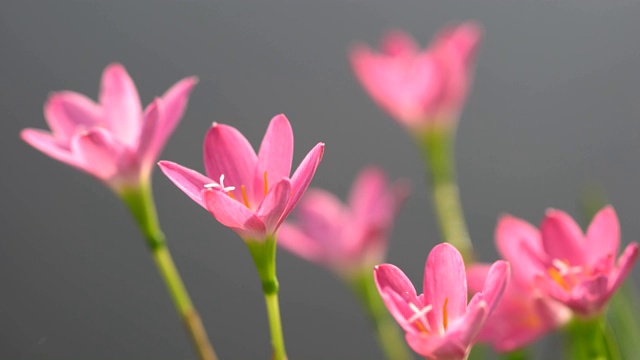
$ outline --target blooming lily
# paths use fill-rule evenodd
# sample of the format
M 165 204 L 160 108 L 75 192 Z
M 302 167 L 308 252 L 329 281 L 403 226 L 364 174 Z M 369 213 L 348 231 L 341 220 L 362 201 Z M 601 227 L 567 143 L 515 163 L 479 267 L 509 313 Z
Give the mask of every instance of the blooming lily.
M 406 333 L 406 339 L 410 347 L 420 355 L 433 359 L 445 359 L 449 360 L 466 359 L 477 336 L 500 299 L 507 284 L 510 271 L 509 263 L 497 260 L 491 267 L 481 292 L 476 293 L 467 305 L 467 283 L 464 264 L 462 257 L 455 247 L 447 243 L 442 243 L 433 248 L 427 259 L 424 276 L 423 294 L 417 295 L 415 288 L 403 272 L 392 264 L 385 264 L 377 266 L 374 271 L 375 280 L 379 291 L 388 309 Z
M 511 216 L 506 215 L 501 217 L 498 223 L 495 236 L 497 249 L 504 259 L 512 264 L 512 277 L 499 304 L 478 337 L 478 341 L 491 343 L 496 351 L 503 352 L 512 351 L 530 344 L 541 336 L 563 325 L 569 320 L 571 313 L 566 307 L 549 298 L 535 286 L 532 281 L 531 265 L 526 263 L 520 254 L 523 248 L 539 255 L 542 251 L 542 244 L 538 230 L 526 222 Z M 481 291 L 489 269 L 489 264 L 474 264 L 467 271 L 470 292 Z
M 298 221 L 294 223 L 284 222 L 279 233 L 279 245 L 305 259 L 327 266 L 343 276 L 353 275 L 366 269 L 368 275 L 372 266 L 381 262 L 385 256 L 387 245 L 387 237 L 396 214 L 408 193 L 408 186 L 403 182 L 389 184 L 385 173 L 377 167 L 367 167 L 360 172 L 351 189 L 348 204 L 344 204 L 334 195 L 326 191 L 318 189 L 310 189 L 302 199 L 296 210 Z
M 309 152 L 291 178 L 290 176 L 293 153 L 293 133 L 289 122 L 284 115 L 277 115 L 271 121 L 257 155 L 245 137 L 237 130 L 231 126 L 214 123 L 206 135 L 204 145 L 204 162 L 207 176 L 172 162 L 162 160 L 159 164 L 166 176 L 192 199 L 212 213 L 219 222 L 233 230 L 246 240 L 263 240 L 268 236 L 274 235 L 284 220 L 300 199 L 310 183 L 324 152 L 324 143 L 319 143 Z
M 365 45 L 356 45 L 350 52 L 350 59 L 355 75 L 372 98 L 394 118 L 412 131 L 421 132 L 433 126 L 454 124 L 463 105 L 472 81 L 474 58 L 481 36 L 481 30 L 476 24 L 469 22 L 459 26 L 446 28 L 437 36 L 429 48 L 422 50 L 410 36 L 400 31 L 394 31 L 385 36 L 381 43 L 381 53 L 374 52 Z
M 569 215 L 559 210 L 548 210 L 540 227 L 542 246 L 540 252 L 526 248 L 519 249 L 523 264 L 530 263 L 532 268 L 526 270 L 534 275 L 534 284 L 551 297 L 572 309 L 574 313 L 584 318 L 591 318 L 600 314 L 613 294 L 622 284 L 638 257 L 639 247 L 637 242 L 630 243 L 616 262 L 620 241 L 620 230 L 617 216 L 612 206 L 607 206 L 596 214 L 589 227 L 585 236 L 579 227 Z
M 21 132 L 21 138 L 32 146 L 53 158 L 68 164 L 86 172 L 101 180 L 117 192 L 148 182 L 153 166 L 169 137 L 179 122 L 186 108 L 190 92 L 197 83 L 197 78 L 193 77 L 185 78 L 174 85 L 160 98 L 156 98 L 143 112 L 135 85 L 123 66 L 119 64 L 110 64 L 103 72 L 98 104 L 77 92 L 65 91 L 53 93 L 45 104 L 44 109 L 45 117 L 52 133 L 36 129 L 26 129 Z

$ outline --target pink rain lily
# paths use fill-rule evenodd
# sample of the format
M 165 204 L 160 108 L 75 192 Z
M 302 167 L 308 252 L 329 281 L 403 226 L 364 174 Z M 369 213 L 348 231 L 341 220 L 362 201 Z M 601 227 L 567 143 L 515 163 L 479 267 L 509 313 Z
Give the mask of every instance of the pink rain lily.
M 293 153 L 293 135 L 290 123 L 284 115 L 277 115 L 271 121 L 257 155 L 245 137 L 237 130 L 230 126 L 214 123 L 206 135 L 204 145 L 204 163 L 207 176 L 172 162 L 162 160 L 159 164 L 166 176 L 192 199 L 205 208 L 221 223 L 235 231 L 245 240 L 264 240 L 268 236 L 274 235 L 284 220 L 298 202 L 312 180 L 324 152 L 324 143 L 319 143 L 309 152 L 291 178 L 290 176 Z
M 501 217 L 498 223 L 495 236 L 497 249 L 504 259 L 512 264 L 512 278 L 498 306 L 479 335 L 478 341 L 490 343 L 496 351 L 503 352 L 511 351 L 526 346 L 545 334 L 563 325 L 569 320 L 571 313 L 566 307 L 551 299 L 533 285 L 532 273 L 528 272 L 531 267 L 519 253 L 525 248 L 536 254 L 542 253 L 542 244 L 538 230 L 534 227 L 522 220 L 507 215 Z M 489 264 L 474 264 L 467 271 L 470 292 L 480 291 L 487 276 Z
M 408 35 L 400 31 L 394 31 L 385 36 L 381 43 L 381 53 L 374 52 L 365 45 L 356 45 L 350 52 L 350 60 L 356 76 L 370 96 L 395 119 L 413 131 L 421 132 L 433 126 L 454 124 L 461 110 L 472 82 L 474 59 L 481 37 L 481 30 L 476 24 L 469 22 L 458 26 L 445 28 L 435 39 L 429 48 L 423 49 Z
M 537 252 L 535 248 L 521 248 L 519 253 L 523 262 L 518 265 L 531 264 L 527 271 L 529 276 L 533 276 L 534 284 L 551 297 L 570 308 L 581 317 L 592 317 L 600 314 L 613 294 L 622 284 L 638 257 L 639 245 L 635 242 L 628 245 L 620 257 L 616 260 L 620 244 L 620 230 L 617 216 L 612 206 L 607 206 L 596 214 L 585 234 L 568 214 L 558 210 L 548 210 L 540 227 L 541 245 Z
M 53 158 L 85 171 L 103 181 L 117 192 L 147 182 L 159 154 L 180 120 L 186 108 L 190 93 L 198 81 L 193 77 L 183 79 L 170 88 L 161 98 L 157 98 L 143 111 L 135 85 L 123 66 L 119 64 L 110 64 L 103 72 L 98 103 L 76 92 L 64 91 L 53 93 L 45 104 L 44 109 L 45 118 L 52 132 L 48 132 L 36 129 L 26 129 L 21 132 L 22 139 L 32 146 Z
M 393 265 L 385 264 L 377 266 L 374 271 L 375 280 L 379 291 L 388 309 L 406 333 L 406 339 L 411 348 L 419 354 L 431 359 L 444 360 L 457 360 L 466 359 L 477 336 L 500 299 L 508 282 L 510 267 L 506 261 L 497 261 L 491 266 L 482 291 L 475 294 L 467 305 L 467 281 L 462 257 L 456 248 L 447 243 L 442 243 L 433 248 L 428 257 L 425 268 L 423 289 L 425 293 L 417 295 L 415 288 L 403 272 Z
M 343 203 L 331 193 L 318 189 L 312 189 L 307 192 L 296 210 L 298 221 L 294 223 L 285 222 L 280 229 L 278 243 L 286 249 L 306 259 L 326 266 L 345 276 L 353 275 L 365 269 L 369 270 L 384 259 L 387 247 L 387 237 L 396 214 L 408 193 L 408 185 L 404 182 L 389 184 L 386 174 L 380 169 L 375 167 L 369 167 L 362 170 L 353 184 L 347 205 Z

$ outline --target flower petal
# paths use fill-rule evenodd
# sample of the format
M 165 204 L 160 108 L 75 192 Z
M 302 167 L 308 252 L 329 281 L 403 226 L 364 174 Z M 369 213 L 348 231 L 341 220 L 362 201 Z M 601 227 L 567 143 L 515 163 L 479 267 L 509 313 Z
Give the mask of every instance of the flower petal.
M 290 252 L 311 262 L 324 263 L 326 248 L 323 243 L 318 241 L 320 239 L 312 238 L 305 233 L 297 226 L 288 222 L 284 222 L 281 226 L 278 232 L 278 245 L 284 248 Z
M 283 213 L 289 200 L 291 193 L 291 181 L 287 178 L 283 178 L 269 191 L 256 211 L 256 215 L 264 224 L 268 234 L 272 234 L 276 232 L 284 219 Z
M 519 264 L 513 268 L 513 276 L 514 280 L 524 284 L 530 283 L 533 277 L 540 272 L 545 270 L 546 258 L 542 244 L 542 240 L 539 231 L 527 222 L 510 215 L 502 215 L 499 220 L 495 232 L 496 246 L 502 257 L 508 261 Z
M 59 145 L 52 134 L 38 129 L 25 129 L 21 131 L 20 136 L 24 141 L 38 150 L 57 160 L 78 168 L 84 170 L 83 163 L 71 153 L 69 149 L 64 148 Z
M 424 304 L 418 299 L 415 288 L 411 282 L 402 271 L 394 265 L 390 264 L 382 264 L 374 267 L 374 279 L 379 292 L 386 306 L 392 315 L 404 330 L 408 332 L 416 332 L 415 326 L 407 321 L 415 312 L 410 305 L 411 304 L 421 309 Z
M 467 303 L 467 284 L 464 263 L 462 257 L 456 248 L 448 243 L 442 243 L 435 246 L 431 251 L 429 255 L 425 266 L 424 283 L 424 291 L 425 303 L 433 306 L 433 310 L 428 314 L 431 324 L 436 324 L 437 328 L 441 330 L 445 330 L 444 321 L 445 315 L 449 324 L 465 314 Z
M 82 163 L 84 169 L 102 180 L 108 180 L 117 175 L 123 176 L 127 168 L 124 163 L 125 159 L 124 153 L 126 150 L 123 145 L 117 142 L 108 131 L 102 128 L 94 128 L 73 138 L 71 145 L 71 151 Z
M 60 143 L 69 146 L 71 139 L 80 126 L 85 129 L 89 129 L 102 122 L 103 112 L 99 105 L 90 99 L 83 95 L 75 92 L 67 91 L 53 93 L 44 105 L 44 110 L 45 118 L 55 137 Z
M 617 268 L 614 273 L 610 276 L 609 283 L 608 294 L 604 301 L 607 301 L 623 283 L 637 260 L 640 252 L 640 247 L 638 243 L 634 242 L 627 246 L 618 260 L 617 264 Z
M 292 190 L 292 195 L 283 215 L 286 217 L 291 212 L 302 196 L 308 187 L 324 154 L 324 143 L 318 143 L 304 158 L 291 178 Z
M 546 252 L 553 259 L 558 259 L 562 261 L 567 261 L 571 264 L 579 265 L 584 264 L 584 256 L 586 244 L 582 231 L 571 217 L 563 211 L 552 209 L 546 212 L 545 217 L 540 227 L 543 245 Z
M 483 297 L 487 303 L 488 309 L 487 308 L 488 313 L 492 313 L 502 296 L 508 283 L 510 276 L 510 265 L 508 262 L 501 260 L 497 260 L 490 268 L 485 281 L 484 287 L 482 291 Z
M 201 174 L 198 172 L 169 161 L 160 161 L 158 164 L 163 172 L 173 183 L 193 200 L 201 206 L 206 208 L 202 194 L 206 184 L 214 183 L 214 181 Z
M 466 275 L 468 286 L 469 293 L 474 294 L 483 290 L 485 283 L 491 264 L 481 263 L 473 263 L 466 271 Z
M 413 350 L 422 356 L 432 359 L 463 359 L 466 354 L 466 349 L 464 345 L 446 336 L 430 335 L 419 333 L 411 333 L 407 332 L 405 336 L 407 342 Z
M 197 77 L 190 77 L 181 80 L 164 93 L 161 99 L 163 107 L 162 115 L 158 119 L 149 146 L 144 155 L 147 160 L 152 163 L 158 158 L 168 139 L 174 131 L 181 119 L 186 109 L 190 94 L 198 81 Z M 140 135 L 139 143 L 142 141 L 142 137 L 145 136 L 144 131 Z M 145 113 L 150 112 L 148 108 Z M 145 126 L 147 121 L 145 116 Z
M 351 188 L 349 196 L 349 206 L 356 215 L 356 217 L 364 218 L 371 217 L 375 218 L 375 222 L 383 219 L 387 219 L 391 216 L 385 216 L 389 213 L 394 213 L 396 209 L 391 209 L 387 206 L 378 206 L 388 189 L 388 181 L 384 172 L 379 168 L 371 166 L 362 170 L 358 175 Z M 376 213 L 381 215 L 375 216 Z
M 146 169 L 150 170 L 156 160 L 155 156 L 151 156 L 153 144 L 158 130 L 159 123 L 164 114 L 164 108 L 162 102 L 158 97 L 145 109 L 144 116 L 144 120 L 138 141 L 137 152 L 142 167 Z
M 306 233 L 324 244 L 330 248 L 339 248 L 342 244 L 342 240 L 347 240 L 340 236 L 344 227 L 346 226 L 345 221 L 348 217 L 347 210 L 338 198 L 334 195 L 326 191 L 319 189 L 309 189 L 303 197 L 298 206 L 295 214 L 297 217 L 300 228 Z M 331 249 L 326 250 L 331 251 Z
M 114 136 L 117 139 L 124 144 L 132 145 L 137 141 L 139 129 L 142 119 L 142 109 L 138 93 L 134 83 L 125 69 L 121 64 L 110 64 L 104 71 L 102 77 L 100 95 L 100 103 L 104 111 L 107 126 Z
M 254 191 L 259 193 L 255 195 L 257 199 L 265 195 L 265 190 L 264 177 L 266 171 L 267 187 L 279 181 L 284 177 L 290 177 L 293 156 L 294 138 L 290 123 L 284 115 L 281 114 L 274 117 L 271 121 L 266 132 L 259 150 L 257 166 L 255 177 Z
M 247 200 L 250 205 L 254 205 L 253 193 L 254 173 L 256 167 L 257 159 L 255 152 L 245 137 L 236 129 L 227 125 L 214 123 L 205 136 L 204 149 L 204 158 L 206 173 L 209 178 L 217 180 L 221 175 L 225 175 L 225 186 L 233 186 L 236 188 L 232 192 L 236 199 L 243 199 L 243 195 L 240 188 L 243 184 L 246 188 Z
M 585 248 L 586 252 L 585 256 L 589 265 L 595 264 L 604 257 L 608 257 L 614 262 L 619 250 L 620 236 L 620 228 L 618 218 L 614 209 L 610 206 L 606 206 L 595 215 L 587 231 L 586 239 L 587 243 Z
M 400 30 L 392 30 L 383 37 L 380 46 L 381 49 L 384 54 L 391 57 L 398 56 L 415 56 L 420 50 L 419 46 L 416 42 L 414 38 L 405 32 Z
M 235 231 L 239 236 L 245 240 L 263 241 L 266 236 L 266 230 L 264 225 L 252 211 L 239 202 L 231 198 L 228 193 L 218 190 L 209 189 L 203 190 L 202 194 L 205 206 L 219 222 Z
M 469 350 L 475 339 L 484 325 L 490 313 L 489 307 L 481 293 L 476 295 L 471 300 L 465 314 L 457 322 L 453 324 L 451 329 L 445 335 L 449 343 L 458 344 L 465 349 Z

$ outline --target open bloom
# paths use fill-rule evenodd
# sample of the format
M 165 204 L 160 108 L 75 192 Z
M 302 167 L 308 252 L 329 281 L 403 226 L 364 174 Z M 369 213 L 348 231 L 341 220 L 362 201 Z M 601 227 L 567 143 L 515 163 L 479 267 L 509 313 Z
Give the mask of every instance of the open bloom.
M 538 230 L 526 222 L 508 215 L 501 217 L 498 223 L 495 236 L 497 249 L 503 258 L 512 264 L 512 277 L 499 304 L 478 337 L 478 341 L 490 343 L 499 352 L 511 351 L 525 346 L 547 333 L 563 325 L 570 318 L 571 312 L 565 307 L 547 296 L 534 285 L 532 277 L 535 273 L 530 272 L 531 267 L 519 253 L 525 249 L 537 254 L 542 253 L 542 244 Z M 489 264 L 474 264 L 467 271 L 470 292 L 480 291 L 488 274 Z
M 428 257 L 425 268 L 423 289 L 424 293 L 418 296 L 415 289 L 403 272 L 393 265 L 385 264 L 377 266 L 374 271 L 375 280 L 379 291 L 388 309 L 406 333 L 406 340 L 413 350 L 423 356 L 433 359 L 442 359 L 453 360 L 466 359 L 476 337 L 501 297 L 508 281 L 510 270 L 509 264 L 504 261 L 496 261 L 489 271 L 482 291 L 475 294 L 467 305 L 467 283 L 463 259 L 455 247 L 447 243 L 442 243 L 433 248 Z
M 396 214 L 408 193 L 408 186 L 403 182 L 389 184 L 386 175 L 380 168 L 369 167 L 362 170 L 353 184 L 347 205 L 343 203 L 331 193 L 318 189 L 310 189 L 302 199 L 296 210 L 297 222 L 293 223 L 285 222 L 279 232 L 279 244 L 288 250 L 308 260 L 322 264 L 345 276 L 364 270 L 370 271 L 372 266 L 381 262 L 385 255 L 387 247 L 387 237 Z
M 245 240 L 263 240 L 268 236 L 274 235 L 284 220 L 298 202 L 310 183 L 324 152 L 324 143 L 319 143 L 309 152 L 291 178 L 290 176 L 293 153 L 293 133 L 289 122 L 284 115 L 277 115 L 271 121 L 257 155 L 245 137 L 237 130 L 230 126 L 214 123 L 206 135 L 204 145 L 204 163 L 207 176 L 169 161 L 161 161 L 159 165 L 166 176 L 192 199 L 212 213 L 219 222 L 235 231 Z
M 422 50 L 409 35 L 399 31 L 390 32 L 381 42 L 381 53 L 376 53 L 364 45 L 357 45 L 350 52 L 350 60 L 356 76 L 370 96 L 395 119 L 413 131 L 422 131 L 434 125 L 448 125 L 455 122 L 465 100 L 472 81 L 475 54 L 481 37 L 481 31 L 475 23 L 465 23 L 459 26 L 445 28 L 435 39 L 429 48 Z
M 53 93 L 45 104 L 44 108 L 45 118 L 52 132 L 33 129 L 26 129 L 21 132 L 22 139 L 37 149 L 53 158 L 85 171 L 103 181 L 116 191 L 129 187 L 135 187 L 148 180 L 154 164 L 168 139 L 178 124 L 186 108 L 190 93 L 197 82 L 197 78 L 193 77 L 183 79 L 170 88 L 161 98 L 156 98 L 143 112 L 135 85 L 123 66 L 119 64 L 110 64 L 103 72 L 98 104 L 77 92 L 65 91 Z
M 590 317 L 599 315 L 612 295 L 622 284 L 638 257 L 639 245 L 635 242 L 628 245 L 620 257 L 616 260 L 620 244 L 620 230 L 617 216 L 612 206 L 607 206 L 596 214 L 587 231 L 586 236 L 572 218 L 567 214 L 558 210 L 548 210 L 540 227 L 541 245 L 538 249 L 534 247 L 522 247 L 519 251 L 521 261 L 519 266 L 527 266 L 528 276 L 533 276 L 535 285 L 551 297 L 567 306 L 580 316 Z

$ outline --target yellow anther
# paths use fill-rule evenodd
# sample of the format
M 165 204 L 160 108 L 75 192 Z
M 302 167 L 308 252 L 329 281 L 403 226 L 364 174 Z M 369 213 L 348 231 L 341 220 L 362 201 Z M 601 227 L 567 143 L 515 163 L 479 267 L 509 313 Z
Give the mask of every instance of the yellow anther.
M 226 192 L 232 199 L 236 200 L 235 197 L 231 191 L 227 192 Z
M 250 207 L 246 191 L 246 189 L 245 185 L 241 185 L 241 191 L 245 206 L 248 208 L 250 208 Z
M 448 297 L 446 297 L 443 306 L 442 318 L 443 316 L 443 324 L 444 330 L 446 330 L 448 325 L 448 318 L 447 309 L 448 301 Z
M 561 286 L 564 290 L 569 291 L 570 287 L 567 283 L 564 278 L 559 271 L 555 268 L 550 268 L 549 267 L 548 272 L 552 279 Z
M 263 174 L 264 193 L 264 195 L 266 195 L 268 191 L 269 188 L 268 185 L 267 171 L 266 170 Z

